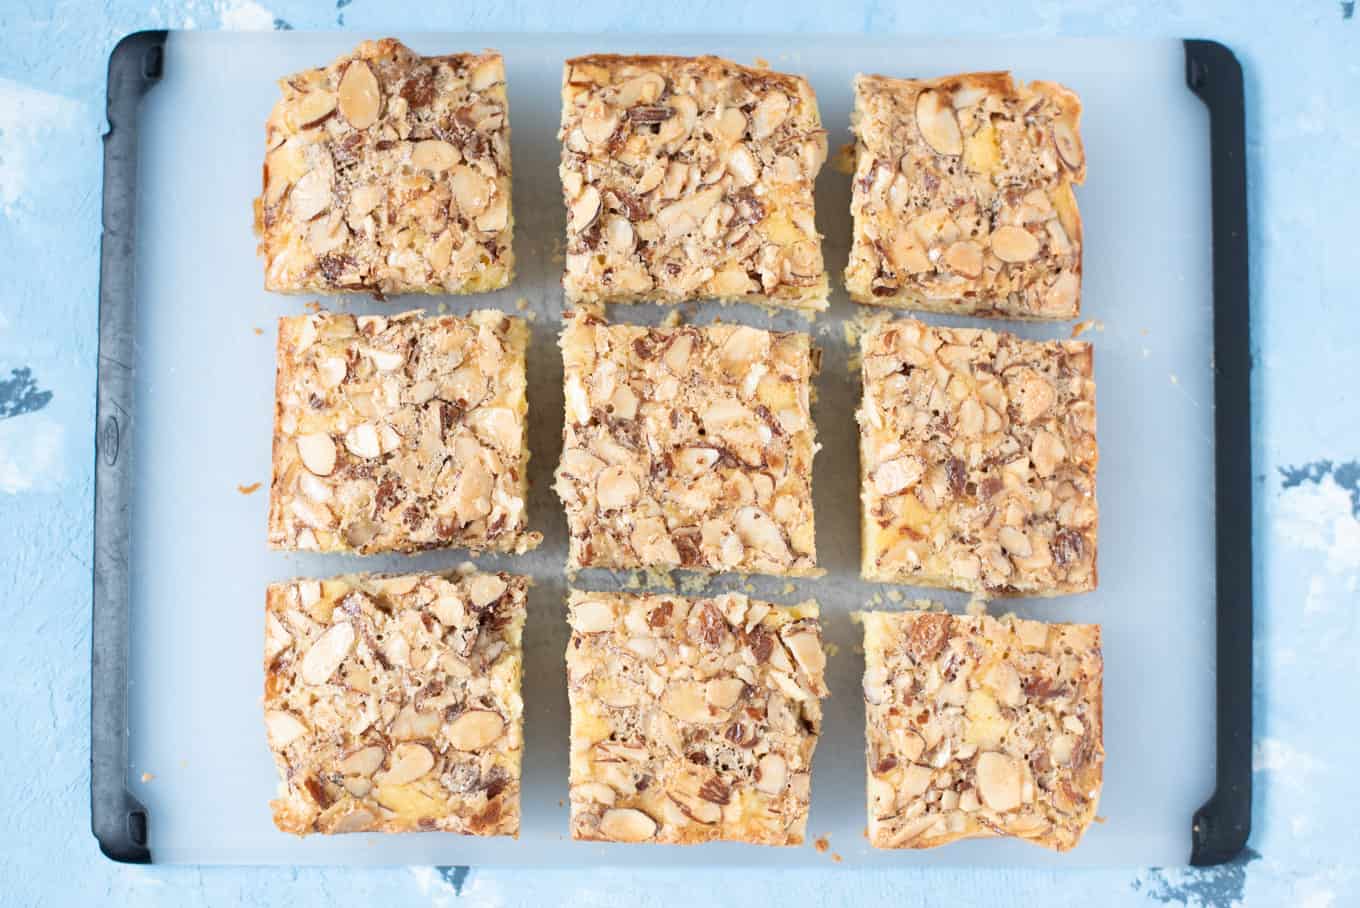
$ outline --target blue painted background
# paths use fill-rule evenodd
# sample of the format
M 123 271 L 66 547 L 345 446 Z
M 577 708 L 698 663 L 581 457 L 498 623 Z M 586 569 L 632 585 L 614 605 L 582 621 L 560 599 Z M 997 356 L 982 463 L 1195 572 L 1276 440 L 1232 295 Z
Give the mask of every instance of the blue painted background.
M 148 7 L 130 0 L 0 0 L 0 392 L 0 824 L 0 905 L 326 905 L 357 903 L 457 905 L 654 905 L 682 896 L 699 905 L 778 900 L 794 908 L 817 905 L 1021 903 L 1051 905 L 1298 905 L 1307 908 L 1360 904 L 1355 813 L 1360 797 L 1360 737 L 1353 731 L 1360 694 L 1356 655 L 1360 637 L 1360 427 L 1356 397 L 1360 292 L 1356 290 L 1360 155 L 1360 27 L 1353 2 L 1095 2 L 870 3 L 857 8 L 832 3 L 689 0 L 664 9 L 609 0 L 579 3 L 392 4 L 371 0 L 157 0 Z M 1246 70 L 1253 259 L 1258 547 L 1256 807 L 1250 859 L 1205 872 L 1157 869 L 1052 873 L 996 869 L 890 873 L 832 872 L 829 858 L 810 851 L 808 871 L 771 877 L 742 873 L 500 872 L 460 868 L 324 869 L 127 868 L 103 861 L 88 830 L 89 592 L 94 373 L 104 83 L 107 54 L 122 34 L 148 28 L 348 28 L 372 37 L 390 30 L 677 30 L 978 34 L 1117 34 L 1215 37 L 1235 47 Z

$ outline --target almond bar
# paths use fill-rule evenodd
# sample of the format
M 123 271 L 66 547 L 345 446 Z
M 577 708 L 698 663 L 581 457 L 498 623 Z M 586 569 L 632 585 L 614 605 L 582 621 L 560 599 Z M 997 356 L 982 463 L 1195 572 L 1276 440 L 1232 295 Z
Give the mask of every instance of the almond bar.
M 967 74 L 926 81 L 861 75 L 855 80 L 855 168 L 852 192 L 853 242 L 845 277 L 849 294 L 857 302 L 941 312 L 1022 319 L 1072 319 L 1080 314 L 1082 227 L 1072 186 L 1085 180 L 1085 156 L 1079 132 L 1080 102 L 1072 91 L 1048 81 L 1017 85 L 1007 72 Z
M 486 292 L 506 286 L 512 278 L 511 165 L 504 65 L 497 52 L 422 58 L 391 38 L 366 42 L 328 66 L 299 73 L 279 81 L 282 96 L 267 121 L 262 195 L 255 202 L 256 228 L 265 262 L 265 289 L 290 293 L 364 291 L 377 295 L 415 292 L 449 294 Z
M 277 548 L 365 554 L 450 547 L 521 553 L 539 544 L 541 535 L 526 530 L 527 469 L 525 363 L 528 330 L 523 320 L 482 309 L 465 317 L 422 318 L 419 311 L 388 317 L 323 312 L 280 319 L 272 479 L 269 515 L 269 543 Z
M 1078 341 L 1037 342 L 986 330 L 941 328 L 906 319 L 882 323 L 861 335 L 863 398 L 859 412 L 862 515 L 862 577 L 870 580 L 957 589 L 993 596 L 1050 596 L 1089 591 L 1097 585 L 1096 416 L 1091 345 Z
M 864 628 L 869 840 L 875 848 L 929 848 L 969 837 L 1013 836 L 1062 852 L 1074 847 L 1095 817 L 1104 772 L 1101 629 L 1096 625 L 1051 624 L 1014 618 L 958 617 L 938 612 L 872 613 L 860 615 Z
M 757 302 L 813 310 L 827 307 L 828 283 L 814 216 L 813 186 L 826 156 L 826 141 L 814 94 L 806 79 L 709 57 L 595 55 L 568 60 L 563 76 L 560 172 L 568 214 L 565 283 L 568 302 L 674 302 L 699 299 Z
M 740 325 L 663 328 L 605 323 L 597 314 L 579 310 L 569 315 L 561 340 L 565 370 L 565 415 L 563 455 L 556 473 L 556 489 L 566 509 L 570 539 L 569 567 L 688 569 L 801 576 L 817 575 L 811 485 L 814 431 L 809 408 L 814 359 L 808 334 L 770 332 Z
M 280 774 L 279 797 L 271 803 L 277 828 L 298 835 L 319 833 L 439 831 L 479 835 L 518 835 L 520 811 L 522 633 L 528 580 L 507 574 L 358 575 L 324 580 L 302 579 L 269 585 L 266 606 L 264 716 L 268 741 Z
M 821 721 L 825 660 L 815 602 L 783 608 L 732 593 L 708 598 L 571 591 L 567 602 L 572 633 L 566 654 L 571 715 L 570 796 L 573 839 L 680 844 L 725 840 L 770 845 L 798 845 L 804 840 L 810 794 L 811 766 Z

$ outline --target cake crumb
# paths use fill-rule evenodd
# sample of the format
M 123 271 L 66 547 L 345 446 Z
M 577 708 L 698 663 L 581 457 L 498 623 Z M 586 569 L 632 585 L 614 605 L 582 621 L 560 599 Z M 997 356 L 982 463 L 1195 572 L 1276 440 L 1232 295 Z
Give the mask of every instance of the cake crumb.
M 825 834 L 814 841 L 814 848 L 820 853 L 826 853 L 829 848 L 829 837 Z
M 840 651 L 840 646 L 832 642 L 826 642 L 824 645 L 824 650 L 828 658 L 834 658 Z
M 310 301 L 304 305 L 304 308 L 313 313 L 318 313 L 323 310 L 320 301 Z
M 1091 330 L 1103 330 L 1103 325 L 1093 320 L 1084 320 L 1075 324 L 1071 331 L 1071 338 L 1076 339 Z
M 903 600 L 903 595 L 899 590 L 893 589 L 889 589 L 886 594 L 889 600 L 895 603 L 899 603 Z
M 264 334 L 264 330 L 261 327 L 257 326 L 253 328 L 254 335 L 261 336 Z
M 831 856 L 832 861 L 836 863 L 841 863 L 843 859 L 841 855 L 833 852 Z
M 140 778 L 143 783 L 149 783 L 155 778 L 153 774 L 149 772 L 143 772 Z
M 515 308 L 520 311 L 524 311 L 528 305 L 528 300 L 522 296 L 515 300 Z
M 681 324 L 681 315 L 678 310 L 672 309 L 664 316 L 660 323 L 661 327 L 670 328 L 674 328 Z
M 261 483 L 257 481 L 248 485 L 244 484 L 238 484 L 236 487 L 238 492 L 243 495 L 250 495 L 257 491 L 261 488 Z
M 442 315 L 447 313 L 449 310 L 447 303 L 440 302 L 437 307 L 437 312 Z
M 758 56 L 754 58 L 754 66 L 761 69 L 770 69 L 770 62 L 764 57 Z
M 796 586 L 790 582 L 785 584 L 783 588 L 783 592 L 785 595 L 789 595 L 795 592 Z

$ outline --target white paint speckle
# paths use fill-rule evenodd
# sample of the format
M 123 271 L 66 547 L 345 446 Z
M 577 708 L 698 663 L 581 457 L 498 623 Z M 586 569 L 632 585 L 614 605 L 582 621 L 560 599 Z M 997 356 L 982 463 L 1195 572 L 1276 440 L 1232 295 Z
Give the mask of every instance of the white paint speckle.
M 1318 770 L 1322 766 L 1317 759 L 1285 742 L 1276 738 L 1266 737 L 1256 743 L 1253 753 L 1253 772 L 1277 772 L 1294 781 L 1302 781 L 1303 777 Z
M 1353 512 L 1350 494 L 1336 482 L 1333 476 L 1326 474 L 1316 482 L 1304 481 L 1281 492 L 1275 529 L 1284 540 L 1300 548 L 1325 554 L 1328 570 L 1334 574 L 1360 573 L 1360 521 Z
M 64 430 L 60 424 L 43 412 L 0 421 L 0 493 L 12 494 L 51 487 L 61 478 L 62 469 L 61 458 Z
M 64 96 L 39 90 L 9 79 L 0 78 L 0 209 L 7 218 L 14 218 L 19 210 L 34 164 L 48 157 L 51 134 L 56 131 L 73 129 L 78 121 L 82 110 L 81 103 Z
M 254 0 L 218 0 L 215 4 L 221 25 L 224 29 L 243 30 L 272 30 L 276 18 L 274 14 Z

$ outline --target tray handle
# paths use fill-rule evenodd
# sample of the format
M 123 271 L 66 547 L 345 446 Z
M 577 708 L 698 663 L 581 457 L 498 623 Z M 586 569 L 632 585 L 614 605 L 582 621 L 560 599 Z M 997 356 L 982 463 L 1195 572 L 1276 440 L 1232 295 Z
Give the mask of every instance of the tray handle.
M 166 31 L 141 31 L 122 38 L 109 56 L 107 110 L 109 128 L 105 135 L 99 314 L 94 491 L 92 660 L 91 664 L 91 829 L 104 856 L 123 863 L 150 863 L 147 809 L 127 790 L 128 752 L 128 650 L 130 617 L 129 562 L 132 491 L 131 429 L 134 409 L 135 308 L 135 223 L 137 196 L 137 113 L 145 94 L 161 79 Z
M 1252 804 L 1253 588 L 1252 532 L 1250 296 L 1243 70 L 1234 53 L 1223 44 L 1208 40 L 1185 40 L 1186 84 L 1209 109 L 1211 156 L 1216 504 L 1216 785 L 1212 795 L 1193 816 L 1191 865 L 1214 866 L 1234 860 L 1244 851 L 1250 833 Z

